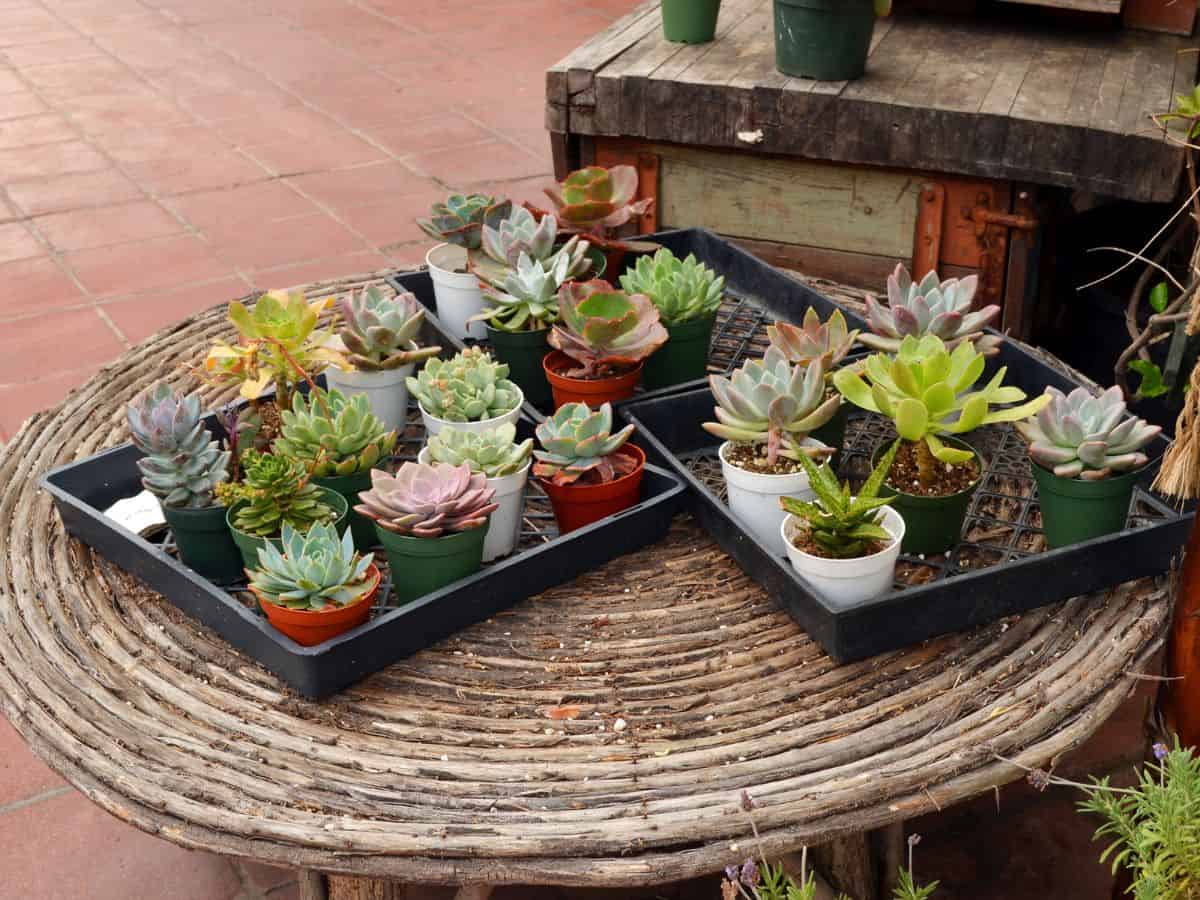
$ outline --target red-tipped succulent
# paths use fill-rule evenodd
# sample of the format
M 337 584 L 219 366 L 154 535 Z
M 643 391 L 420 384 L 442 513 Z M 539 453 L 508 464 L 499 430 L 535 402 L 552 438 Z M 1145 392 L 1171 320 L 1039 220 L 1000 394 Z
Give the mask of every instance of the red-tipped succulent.
M 653 198 L 635 201 L 638 189 L 638 174 L 634 166 L 620 165 L 607 169 L 596 165 L 572 172 L 562 183 L 544 190 L 554 204 L 558 218 L 565 226 L 603 236 L 609 230 L 618 228 L 649 211 L 654 203 Z
M 548 342 L 579 364 L 577 368 L 561 373 L 569 377 L 596 378 L 627 371 L 648 357 L 667 341 L 668 334 L 660 321 L 658 310 L 646 295 L 629 295 L 600 280 L 564 284 L 559 293 L 561 323 L 554 325 Z

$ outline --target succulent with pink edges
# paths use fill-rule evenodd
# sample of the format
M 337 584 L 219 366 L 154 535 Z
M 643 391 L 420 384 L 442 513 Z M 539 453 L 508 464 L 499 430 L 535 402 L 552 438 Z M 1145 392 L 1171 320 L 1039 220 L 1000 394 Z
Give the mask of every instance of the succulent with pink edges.
M 359 494 L 360 503 L 354 507 L 356 511 L 377 523 L 380 528 L 399 534 L 435 538 L 447 533 L 460 532 L 484 526 L 497 505 L 493 500 L 495 490 L 487 486 L 487 477 L 481 473 L 473 475 L 467 463 L 457 466 L 439 463 L 433 465 L 405 462 L 394 476 L 377 469 L 371 471 L 372 488 Z

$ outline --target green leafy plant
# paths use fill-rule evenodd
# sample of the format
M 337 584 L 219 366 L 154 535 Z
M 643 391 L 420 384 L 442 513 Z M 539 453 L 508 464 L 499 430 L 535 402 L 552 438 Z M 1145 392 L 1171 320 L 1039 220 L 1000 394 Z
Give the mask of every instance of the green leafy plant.
M 339 391 L 316 388 L 307 397 L 298 391 L 294 397 L 292 410 L 281 412 L 282 428 L 273 446 L 276 453 L 297 460 L 315 477 L 344 476 L 371 469 L 379 460 L 390 455 L 396 446 L 397 432 L 386 430 L 384 425 L 371 411 L 368 396 L 360 394 L 348 398 Z
M 336 516 L 336 511 L 323 501 L 320 489 L 309 481 L 309 474 L 298 460 L 248 449 L 242 456 L 244 479 L 238 484 L 225 483 L 218 490 L 218 495 L 229 506 L 242 502 L 234 511 L 233 525 L 242 532 L 262 537 L 271 537 L 279 534 L 284 523 L 306 533 L 314 523 L 332 521 Z
M 1159 123 L 1164 125 L 1174 122 L 1180 122 L 1184 127 L 1184 133 L 1188 141 L 1200 137 L 1200 85 L 1196 85 L 1189 94 L 1176 95 L 1175 102 L 1175 107 L 1170 113 L 1158 114 L 1155 118 Z
M 507 378 L 509 365 L 496 362 L 490 354 L 478 347 L 470 347 L 447 360 L 434 358 L 427 361 L 416 377 L 407 377 L 407 387 L 428 414 L 445 421 L 456 422 L 483 421 L 508 413 L 521 403 L 520 389 Z
M 570 259 L 566 256 L 554 256 L 547 264 L 522 254 L 515 270 L 507 270 L 500 290 L 489 287 L 484 289 L 483 297 L 492 306 L 471 317 L 470 321 L 484 320 L 496 330 L 514 333 L 547 329 L 559 320 L 558 290 L 568 277 Z
M 943 444 L 941 435 L 966 433 L 986 424 L 1019 421 L 1035 414 L 1051 401 L 1046 394 L 1017 406 L 992 409 L 993 404 L 1013 404 L 1027 399 L 1023 390 L 1002 384 L 1007 370 L 1003 366 L 982 389 L 971 391 L 984 370 L 984 358 L 969 341 L 960 341 L 951 354 L 939 337 L 928 335 L 922 338 L 905 337 L 895 358 L 876 353 L 867 359 L 863 374 L 849 368 L 834 373 L 834 384 L 847 400 L 861 408 L 884 415 L 893 420 L 901 438 L 915 444 L 921 484 L 931 484 L 934 478 L 934 460 L 951 465 L 966 463 L 975 454 Z
M 472 472 L 468 464 L 453 466 L 441 463 L 430 465 L 405 462 L 394 476 L 382 470 L 372 470 L 372 487 L 359 495 L 361 501 L 354 509 L 390 532 L 418 537 L 438 537 L 448 532 L 459 532 L 485 526 L 489 516 L 498 506 L 492 500 L 496 491 L 487 485 L 485 474 Z
M 627 371 L 648 357 L 667 341 L 668 335 L 660 320 L 659 311 L 647 297 L 615 290 L 606 282 L 598 279 L 581 283 L 569 282 L 560 289 L 559 298 L 561 322 L 553 326 L 548 339 L 550 344 L 579 364 L 563 373 L 566 377 L 597 378 Z
M 405 291 L 390 298 L 376 287 L 369 287 L 357 294 L 347 294 L 338 305 L 344 323 L 337 334 L 345 350 L 340 359 L 341 368 L 362 371 L 379 371 L 392 370 L 436 356 L 441 350 L 440 346 L 417 348 L 415 344 L 425 317 L 424 309 L 414 295 Z
M 899 445 L 898 441 L 893 443 L 856 495 L 852 496 L 850 483 L 839 483 L 828 463 L 818 467 L 802 454 L 799 460 L 807 473 L 810 487 L 816 495 L 816 502 L 807 502 L 791 497 L 780 497 L 782 509 L 803 520 L 812 539 L 830 558 L 845 559 L 861 557 L 876 542 L 891 542 L 894 538 L 881 524 L 881 508 L 890 504 L 893 497 L 880 498 L 878 494 L 895 458 Z
M 826 396 L 824 366 L 819 358 L 806 366 L 792 365 L 777 347 L 771 346 L 762 360 L 748 360 L 729 377 L 713 375 L 708 379 L 717 404 L 714 411 L 718 421 L 702 423 L 706 431 L 728 441 L 766 445 L 766 461 L 773 466 L 780 456 L 794 460 L 804 456 L 820 456 L 828 451 L 818 447 L 805 446 L 804 442 L 808 435 L 831 419 L 841 403 L 841 396 Z
M 537 426 L 536 435 L 542 449 L 532 451 L 537 460 L 534 466 L 534 475 L 561 486 L 582 480 L 590 484 L 606 483 L 634 471 L 637 462 L 631 456 L 615 452 L 628 440 L 635 427 L 630 424 L 616 434 L 612 433 L 612 407 L 606 402 L 597 410 L 592 410 L 584 403 L 568 403 L 559 408 L 552 417 Z
M 348 529 L 340 538 L 334 525 L 316 522 L 304 533 L 285 522 L 282 527 L 281 541 L 282 551 L 269 541 L 258 549 L 259 566 L 248 573 L 251 588 L 271 602 L 293 609 L 319 611 L 332 607 L 344 606 L 360 598 L 370 585 L 369 569 L 372 564 L 372 556 L 361 557 L 354 551 L 353 538 Z
M 216 489 L 229 478 L 231 452 L 222 450 L 204 425 L 201 416 L 201 400 L 198 394 L 186 395 L 161 382 L 142 391 L 127 408 L 127 420 L 133 444 L 146 455 L 137 461 L 143 487 L 159 498 L 164 507 L 196 509 L 210 507 L 217 503 Z
M 690 254 L 683 260 L 678 259 L 670 249 L 664 247 L 651 256 L 639 257 L 635 266 L 620 277 L 620 285 L 627 294 L 642 294 L 650 298 L 659 311 L 662 322 L 669 327 L 715 316 L 722 299 L 725 280 Z
M 998 305 L 989 305 L 978 311 L 972 311 L 972 303 L 978 287 L 978 276 L 972 275 L 962 279 L 953 278 L 942 280 L 932 270 L 918 283 L 914 283 L 908 271 L 901 263 L 887 279 L 888 307 L 882 307 L 871 295 L 866 298 L 869 325 L 873 333 L 863 334 L 859 339 L 861 343 L 876 350 L 891 353 L 897 352 L 902 341 L 909 336 L 920 338 L 929 335 L 941 338 L 951 348 L 964 341 L 972 343 L 981 354 L 990 355 L 996 354 L 1003 339 L 1000 335 L 989 335 L 983 330 L 1001 311 Z
M 512 206 L 511 201 L 486 195 L 472 194 L 468 195 L 452 194 L 446 200 L 433 205 L 430 217 L 416 220 L 419 227 L 434 240 L 459 246 L 469 250 L 479 249 L 482 241 L 482 230 L 485 225 L 496 227 L 509 215 Z
M 478 432 L 470 432 L 450 427 L 443 428 L 438 434 L 428 436 L 427 445 L 431 461 L 457 466 L 467 463 L 473 472 L 483 474 L 489 478 L 501 478 L 518 472 L 529 463 L 534 441 L 530 439 L 516 443 L 516 426 L 510 423 Z
M 1128 362 L 1128 368 L 1140 376 L 1140 383 L 1136 391 L 1136 399 L 1149 399 L 1161 396 L 1168 393 L 1172 388 L 1166 382 L 1160 366 L 1150 360 L 1135 359 Z
M 827 373 L 832 373 L 852 349 L 859 335 L 859 330 L 850 331 L 841 310 L 834 310 L 826 322 L 822 322 L 819 314 L 814 307 L 808 307 L 800 327 L 787 322 L 778 322 L 766 328 L 769 342 L 781 351 L 789 362 L 806 366 L 814 360 L 821 360 Z

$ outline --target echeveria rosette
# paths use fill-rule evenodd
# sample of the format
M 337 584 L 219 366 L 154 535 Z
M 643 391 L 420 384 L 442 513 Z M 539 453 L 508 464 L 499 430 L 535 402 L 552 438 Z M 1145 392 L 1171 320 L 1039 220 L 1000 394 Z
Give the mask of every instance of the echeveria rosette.
M 500 290 L 488 287 L 484 288 L 483 297 L 490 306 L 482 312 L 471 317 L 470 321 L 484 320 L 496 330 L 514 333 L 547 329 L 559 320 L 558 291 L 568 278 L 570 259 L 564 255 L 555 256 L 548 262 L 542 262 L 522 253 L 515 268 L 507 271 Z
M 484 224 L 482 231 L 482 250 L 490 260 L 507 267 L 515 267 L 522 254 L 541 262 L 546 262 L 564 252 L 571 261 L 568 276 L 573 279 L 586 275 L 592 264 L 585 255 L 591 244 L 574 235 L 557 250 L 558 224 L 554 215 L 543 215 L 540 220 L 526 207 L 514 207 L 508 216 L 495 226 Z
M 1032 460 L 1062 478 L 1077 478 L 1090 481 L 1104 479 L 1115 473 L 1134 471 L 1146 465 L 1150 458 L 1140 450 L 1162 432 L 1161 427 L 1149 424 L 1140 418 L 1129 416 L 1122 391 L 1114 386 L 1097 396 L 1084 387 L 1079 387 L 1066 394 L 1054 387 L 1047 387 L 1045 394 L 1050 400 L 1034 417 L 1015 426 L 1030 444 L 1029 451 Z
M 951 350 L 959 343 L 965 341 L 974 344 L 977 351 L 987 356 L 997 354 L 1003 339 L 1000 335 L 987 334 L 984 329 L 1001 311 L 999 306 L 991 305 L 972 312 L 972 303 L 978 288 L 979 279 L 977 275 L 941 280 L 933 270 L 918 283 L 914 283 L 908 271 L 901 263 L 887 280 L 888 306 L 884 307 L 869 295 L 866 300 L 868 320 L 872 333 L 864 333 L 858 338 L 862 344 L 881 352 L 896 353 L 904 339 L 910 336 L 920 338 L 929 335 L 941 338 Z
M 345 352 L 339 362 L 341 368 L 362 371 L 386 371 L 417 363 L 437 355 L 442 349 L 438 346 L 416 348 L 415 343 L 425 318 L 424 308 L 412 293 L 402 292 L 390 298 L 376 287 L 368 287 L 357 294 L 351 293 L 342 298 L 338 308 L 344 324 L 337 333 Z
M 479 249 L 482 242 L 482 230 L 485 225 L 496 227 L 509 216 L 512 206 L 510 200 L 475 194 L 466 195 L 452 194 L 444 201 L 434 204 L 428 218 L 415 220 L 419 227 L 428 235 L 437 241 L 456 245 L 469 250 Z
M 859 336 L 859 330 L 850 330 L 844 317 L 840 310 L 835 310 L 824 323 L 815 307 L 809 307 L 800 326 L 781 321 L 767 327 L 768 340 L 793 364 L 807 365 L 815 360 L 820 360 L 828 373 L 832 372 L 850 352 Z
M 299 461 L 278 455 L 246 450 L 242 457 L 244 479 L 239 485 L 227 484 L 228 491 L 220 494 L 229 506 L 240 500 L 246 501 L 234 511 L 233 524 L 243 532 L 262 537 L 271 537 L 279 534 L 284 523 L 307 533 L 313 523 L 332 521 L 336 516 L 335 510 L 324 502 L 320 489 L 309 481 L 309 474 Z
M 626 371 L 646 359 L 667 341 L 668 333 L 661 323 L 658 310 L 648 297 L 638 294 L 629 295 L 600 280 L 568 282 L 559 291 L 560 322 L 553 327 L 548 339 L 549 343 L 579 364 L 578 369 L 563 373 L 570 377 L 594 377 Z
M 584 403 L 568 403 L 560 407 L 554 415 L 536 427 L 536 436 L 542 449 L 533 451 L 537 461 L 534 466 L 534 475 L 560 485 L 571 484 L 585 477 L 596 483 L 608 482 L 632 470 L 635 464 L 631 457 L 616 453 L 635 430 L 632 424 L 612 434 L 612 409 L 609 403 L 602 404 L 599 409 L 593 410 Z
M 316 523 L 304 533 L 285 522 L 281 536 L 282 551 L 269 541 L 258 549 L 259 566 L 247 573 L 251 587 L 277 605 L 293 609 L 317 611 L 344 606 L 360 598 L 370 586 L 369 570 L 372 563 L 371 556 L 361 557 L 354 551 L 353 538 L 349 530 L 339 537 L 335 525 Z
M 389 429 L 372 413 L 368 397 L 364 393 L 347 397 L 339 391 L 317 388 L 307 396 L 298 392 L 293 401 L 293 409 L 282 411 L 280 436 L 274 442 L 274 453 L 299 461 L 315 477 L 346 476 L 371 469 L 378 461 L 390 455 L 396 446 L 397 432 Z
M 663 323 L 669 327 L 715 316 L 722 300 L 725 279 L 697 260 L 693 253 L 681 261 L 667 248 L 661 248 L 652 256 L 640 256 L 634 267 L 620 277 L 620 284 L 626 293 L 647 295 L 658 309 Z
M 432 538 L 485 526 L 491 513 L 499 507 L 493 500 L 495 490 L 488 486 L 486 476 L 472 471 L 468 464 L 454 466 L 441 463 L 429 465 L 405 461 L 394 476 L 380 469 L 371 470 L 372 488 L 359 494 L 360 503 L 353 507 L 356 511 L 377 523 L 379 527 L 398 534 Z
M 821 445 L 807 446 L 803 443 L 810 433 L 825 424 L 833 417 L 841 403 L 840 395 L 826 396 L 824 365 L 818 358 L 806 366 L 791 364 L 778 348 L 771 346 L 762 360 L 748 360 L 729 377 L 710 375 L 709 383 L 717 403 L 714 412 L 718 421 L 702 423 L 705 430 L 727 441 L 766 445 L 767 461 L 773 466 L 780 456 L 797 461 L 801 455 L 816 457 L 826 455 L 831 451 Z
M 160 499 L 163 507 L 194 509 L 207 508 L 217 504 L 216 488 L 228 479 L 231 454 L 213 440 L 202 420 L 201 398 L 198 394 L 186 395 L 161 382 L 143 390 L 127 408 L 127 419 L 133 444 L 146 455 L 137 461 L 143 487 Z
M 633 166 L 619 165 L 611 168 L 592 166 L 572 172 L 562 183 L 545 189 L 545 193 L 553 202 L 560 222 L 575 229 L 602 236 L 609 230 L 616 229 L 645 214 L 654 204 L 653 198 L 635 201 L 638 189 L 638 172 Z
M 970 342 L 962 341 L 950 353 L 942 339 L 929 335 L 919 340 L 911 336 L 904 339 L 895 358 L 881 353 L 868 357 L 861 373 L 850 367 L 835 372 L 833 382 L 844 398 L 858 407 L 887 416 L 895 423 L 899 436 L 910 442 L 924 442 L 935 459 L 951 465 L 966 463 L 975 454 L 943 444 L 939 435 L 967 433 L 987 424 L 1020 421 L 1040 411 L 1051 399 L 1045 395 L 1015 406 L 992 407 L 1001 404 L 1012 404 L 1027 400 L 1020 388 L 1002 385 L 1007 369 L 1003 366 L 982 389 L 971 391 L 984 371 L 985 359 Z
M 448 360 L 435 358 L 427 361 L 416 377 L 407 377 L 407 387 L 427 413 L 445 421 L 456 422 L 482 421 L 503 415 L 520 405 L 522 395 L 517 385 L 508 379 L 509 369 L 508 364 L 498 363 L 483 349 L 477 346 L 467 348 Z
M 497 427 L 476 432 L 470 432 L 447 426 L 437 434 L 428 436 L 427 448 L 430 461 L 457 466 L 467 463 L 473 472 L 480 473 L 489 478 L 500 478 L 520 472 L 529 462 L 533 446 L 533 439 L 516 442 L 516 428 L 511 422 Z

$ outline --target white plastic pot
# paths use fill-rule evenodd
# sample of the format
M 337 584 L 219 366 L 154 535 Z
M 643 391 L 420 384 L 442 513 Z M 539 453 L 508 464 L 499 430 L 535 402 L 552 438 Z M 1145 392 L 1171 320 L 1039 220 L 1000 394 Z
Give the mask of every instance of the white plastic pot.
M 413 374 L 416 364 L 409 364 L 392 370 L 376 371 L 343 370 L 333 365 L 325 370 L 326 385 L 348 396 L 363 394 L 367 396 L 371 410 L 384 424 L 388 429 L 395 429 L 402 432 L 406 425 L 408 401 L 407 377 Z
M 434 288 L 438 318 L 450 334 L 461 340 L 469 337 L 482 340 L 486 337 L 486 325 L 482 320 L 468 324 L 467 319 L 485 309 L 480 282 L 476 275 L 466 270 L 468 258 L 467 250 L 454 244 L 442 243 L 427 251 L 426 258 Z
M 780 497 L 787 496 L 807 500 L 814 499 L 815 493 L 810 489 L 808 477 L 803 471 L 792 474 L 765 474 L 750 472 L 726 461 L 726 453 L 732 442 L 727 441 L 720 446 L 719 453 L 730 508 L 748 529 L 777 555 L 782 556 L 785 550 L 780 528 L 787 514 L 780 505 Z M 805 446 L 824 446 L 810 438 L 805 441 Z
M 425 428 L 428 434 L 438 434 L 443 428 L 450 427 L 463 431 L 475 433 L 495 428 L 501 425 L 514 422 L 519 418 L 524 398 L 523 392 L 517 386 L 518 396 L 517 405 L 511 410 L 499 416 L 479 421 L 461 422 L 453 422 L 441 419 L 427 412 L 423 405 L 418 403 Z
M 883 506 L 881 526 L 894 537 L 888 547 L 870 556 L 848 559 L 834 559 L 815 556 L 796 548 L 788 538 L 792 528 L 802 527 L 798 519 L 788 513 L 780 527 L 779 536 L 784 543 L 788 557 L 795 571 L 835 608 L 844 609 L 887 593 L 893 588 L 894 572 L 905 530 L 904 520 L 893 508 Z
M 499 506 L 491 515 L 483 551 L 483 561 L 487 562 L 511 554 L 516 548 L 519 539 L 523 517 L 524 496 L 532 459 L 521 470 L 513 474 L 496 478 L 487 477 L 487 485 L 495 490 L 494 500 Z M 418 454 L 418 461 L 426 465 L 431 461 L 428 447 L 423 447 Z

